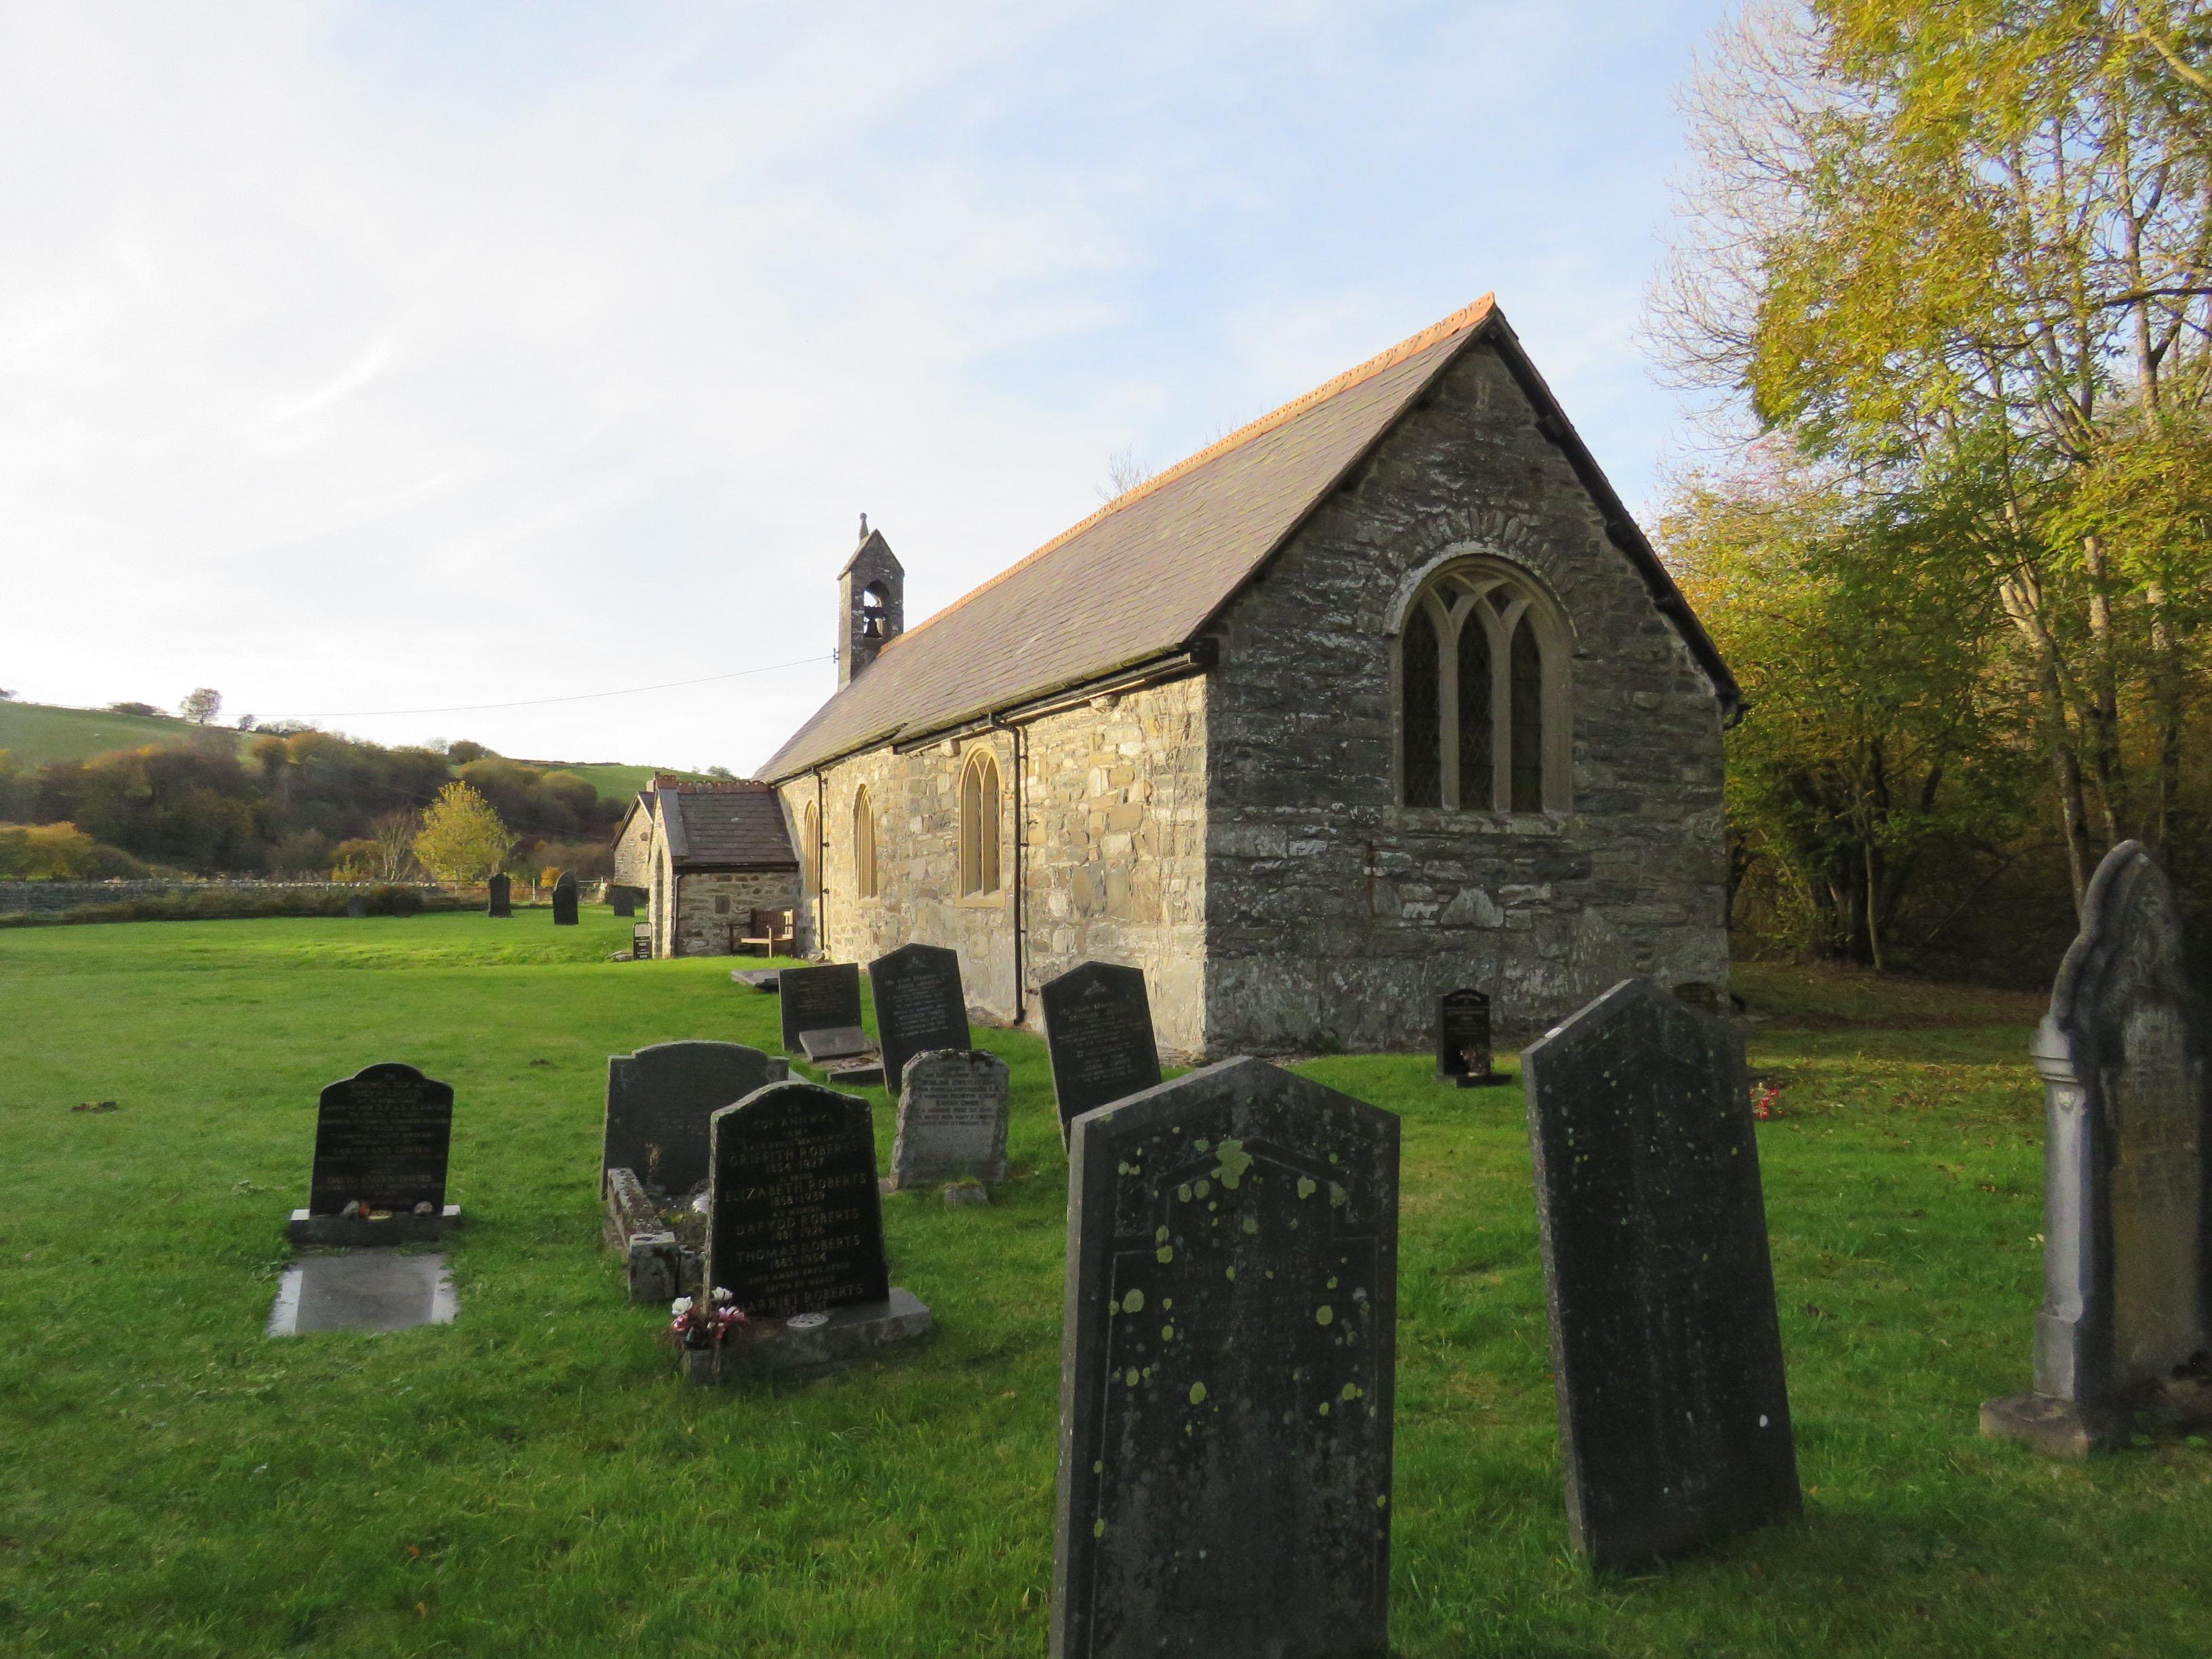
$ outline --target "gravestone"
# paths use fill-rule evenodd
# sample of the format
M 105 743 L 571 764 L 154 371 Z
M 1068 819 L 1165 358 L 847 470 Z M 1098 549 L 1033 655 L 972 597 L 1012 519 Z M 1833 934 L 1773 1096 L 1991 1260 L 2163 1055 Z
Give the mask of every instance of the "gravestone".
M 346 916 L 350 919 L 365 919 L 368 913 L 365 896 L 354 895 L 348 897 L 345 910 Z
M 777 994 L 780 988 L 781 971 L 774 969 L 732 969 L 731 977 L 733 982 L 747 986 L 757 992 L 768 994 Z
M 1160 1084 L 1161 1072 L 1144 975 L 1135 968 L 1088 961 L 1041 987 L 1053 1079 L 1065 1140 L 1070 1123 L 1077 1115 Z
M 886 1088 L 897 1093 L 907 1062 L 915 1055 L 931 1049 L 969 1049 L 971 1041 L 958 955 L 952 950 L 910 943 L 871 963 L 868 970 Z
M 265 1331 L 270 1337 L 285 1337 L 323 1330 L 382 1332 L 453 1322 L 458 1310 L 457 1296 L 441 1254 L 362 1250 L 311 1255 L 283 1271 Z
M 2206 1011 L 2190 968 L 2178 908 L 2166 875 L 2142 844 L 2129 841 L 2107 854 L 2086 893 L 2080 933 L 2064 957 L 2032 1053 L 2045 1085 L 2047 1124 L 2044 1304 L 2036 1320 L 2032 1392 L 1987 1401 L 1980 1417 L 1984 1434 L 2022 1440 L 2051 1455 L 2076 1457 L 2128 1443 L 2135 1408 L 2150 1408 L 2169 1421 L 2197 1424 L 2212 1416 L 2212 1400 L 2184 1368 L 2212 1346 L 2212 1269 L 2206 1185 L 2208 1084 Z
M 764 1087 L 741 1102 L 718 1109 L 710 1119 L 710 1189 L 706 1283 L 729 1289 L 750 1316 L 777 1317 L 884 1299 L 889 1291 L 870 1110 L 866 1102 L 808 1082 L 787 1082 Z
M 931 1049 L 913 1056 L 905 1069 L 887 1189 L 900 1190 L 966 1177 L 996 1185 L 1006 1180 L 1009 1075 L 1006 1064 L 985 1050 Z
M 402 1063 L 375 1064 L 320 1091 L 309 1206 L 292 1213 L 289 1231 L 295 1243 L 394 1243 L 439 1236 L 441 1224 L 459 1219 L 459 1208 L 445 1205 L 453 1097 L 452 1087 Z
M 653 957 L 653 942 L 652 927 L 647 923 L 635 923 L 633 928 L 633 939 L 630 958 L 635 961 L 652 960 Z
M 610 885 L 608 890 L 613 915 L 619 919 L 633 919 L 635 915 L 637 889 L 625 884 L 615 884 Z
M 553 890 L 553 920 L 556 926 L 576 926 L 579 922 L 577 884 L 573 873 L 564 872 L 558 879 Z
M 493 918 L 512 917 L 510 877 L 502 872 L 492 874 L 488 882 L 487 915 Z
M 855 963 L 836 963 L 782 969 L 779 976 L 782 1043 L 787 1052 L 803 1052 L 800 1034 L 811 1030 L 860 1027 L 862 1022 L 859 968 Z
M 1510 1082 L 1510 1077 L 1492 1071 L 1491 999 L 1485 992 L 1463 988 L 1445 993 L 1439 998 L 1437 1018 L 1437 1079 L 1452 1080 L 1461 1088 L 1497 1085 Z
M 1388 1631 L 1400 1128 L 1395 1115 L 1261 1061 L 1226 1060 L 1075 1118 L 1072 1132 L 1052 1644 L 1057 1659 L 1109 1659 L 1169 1654 L 1219 1659 L 1384 1658 Z
M 1727 1021 L 1687 1008 L 1645 980 L 1619 984 L 1522 1052 L 1572 1546 L 1602 1568 L 1633 1568 L 1693 1548 L 1723 1532 L 1796 1516 L 1800 1500 L 1753 1125 L 1741 1038 Z
M 683 1041 L 653 1045 L 608 1060 L 601 1188 L 605 1194 L 609 1172 L 623 1167 L 632 1170 L 647 1187 L 674 1197 L 686 1194 L 708 1177 L 709 1120 L 714 1112 L 787 1075 L 787 1061 L 744 1045 L 720 1042 Z

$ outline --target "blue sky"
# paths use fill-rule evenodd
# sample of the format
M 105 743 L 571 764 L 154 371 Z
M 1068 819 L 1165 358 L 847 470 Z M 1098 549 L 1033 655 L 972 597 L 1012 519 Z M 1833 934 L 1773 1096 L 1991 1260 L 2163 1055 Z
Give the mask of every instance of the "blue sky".
M 1683 150 L 1673 96 L 1723 6 L 1649 0 L 1540 3 L 823 5 L 100 3 L 0 6 L 0 205 L 15 234 L 0 258 L 0 684 L 40 702 L 176 701 L 195 684 L 221 689 L 227 715 L 301 716 L 386 742 L 469 736 L 516 755 L 751 767 L 835 683 L 827 662 L 649 695 L 466 713 L 412 713 L 678 681 L 827 654 L 836 570 L 865 510 L 908 567 L 908 617 L 926 615 L 1093 509 L 1116 451 L 1161 466 L 1492 289 L 1627 500 L 1648 500 L 1682 427 L 1633 337 Z

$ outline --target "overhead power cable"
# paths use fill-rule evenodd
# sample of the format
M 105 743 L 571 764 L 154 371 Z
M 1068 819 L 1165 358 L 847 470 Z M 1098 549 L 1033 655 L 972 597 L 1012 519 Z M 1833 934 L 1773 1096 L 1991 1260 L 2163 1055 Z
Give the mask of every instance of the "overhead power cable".
M 372 711 L 326 711 L 319 713 L 281 715 L 279 719 L 301 720 L 368 718 L 481 712 L 596 699 L 678 689 L 834 660 L 835 653 L 774 665 L 769 665 L 728 673 L 642 687 L 486 704 Z

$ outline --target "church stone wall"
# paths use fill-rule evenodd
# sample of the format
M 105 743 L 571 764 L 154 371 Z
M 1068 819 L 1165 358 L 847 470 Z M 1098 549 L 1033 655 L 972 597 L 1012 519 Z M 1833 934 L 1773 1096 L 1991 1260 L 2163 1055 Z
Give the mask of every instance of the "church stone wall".
M 641 807 L 629 815 L 612 851 L 612 882 L 645 889 L 650 887 L 654 841 L 654 823 L 652 813 Z
M 1085 958 L 1126 963 L 1146 971 L 1161 1043 L 1170 1051 L 1194 1054 L 1204 1046 L 1205 684 L 1194 678 L 1053 715 L 1022 727 L 1021 824 L 1017 831 L 1014 737 L 1000 731 L 902 754 L 881 749 L 827 768 L 822 784 L 825 895 L 820 917 L 807 905 L 801 936 L 832 959 L 866 962 L 910 941 L 958 951 L 969 1004 L 989 1018 L 1011 1023 L 1017 1012 L 1012 886 L 1018 868 L 1024 889 L 1021 1014 L 1029 1025 L 1041 1025 L 1036 987 Z M 1003 891 L 964 899 L 958 893 L 958 787 L 967 757 L 976 746 L 988 747 L 1000 763 Z M 876 823 L 878 896 L 857 897 L 853 833 L 854 793 L 866 785 Z M 817 785 L 811 773 L 781 786 L 795 847 Z
M 1231 609 L 1207 698 L 1213 763 L 1208 810 L 1206 1048 L 1212 1054 L 1305 1048 L 1419 1049 L 1431 1041 L 1436 994 L 1460 984 L 1491 991 L 1502 1030 L 1527 1035 L 1558 1019 L 1625 975 L 1725 982 L 1721 715 L 1712 687 L 1624 555 L 1607 541 L 1598 511 L 1494 351 L 1469 351 L 1352 481 L 1331 498 Z M 1572 810 L 1564 816 L 1412 810 L 1395 805 L 1396 711 L 1392 629 L 1419 577 L 1445 557 L 1478 552 L 1514 561 L 1550 586 L 1572 623 Z
M 796 908 L 799 900 L 799 878 L 794 870 L 690 871 L 678 872 L 673 921 L 674 954 L 686 957 L 732 955 L 732 941 L 750 933 L 750 913 L 755 909 Z

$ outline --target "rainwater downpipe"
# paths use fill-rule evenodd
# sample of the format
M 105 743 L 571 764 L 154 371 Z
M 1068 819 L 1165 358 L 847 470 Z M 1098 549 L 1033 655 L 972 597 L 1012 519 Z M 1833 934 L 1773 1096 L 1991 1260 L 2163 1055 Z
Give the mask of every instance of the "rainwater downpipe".
M 1014 1025 L 1019 1029 L 1025 1021 L 1026 1004 L 1024 950 L 1024 871 L 1025 867 L 1024 750 L 1021 728 L 1001 719 L 993 720 L 992 729 L 1007 732 L 1012 745 L 1013 789 L 1012 957 L 1015 995 Z
M 817 953 L 825 960 L 829 957 L 826 901 L 828 885 L 826 877 L 826 801 L 823 773 L 817 766 L 814 772 L 817 786 L 816 846 L 813 852 L 816 890 L 814 895 Z

